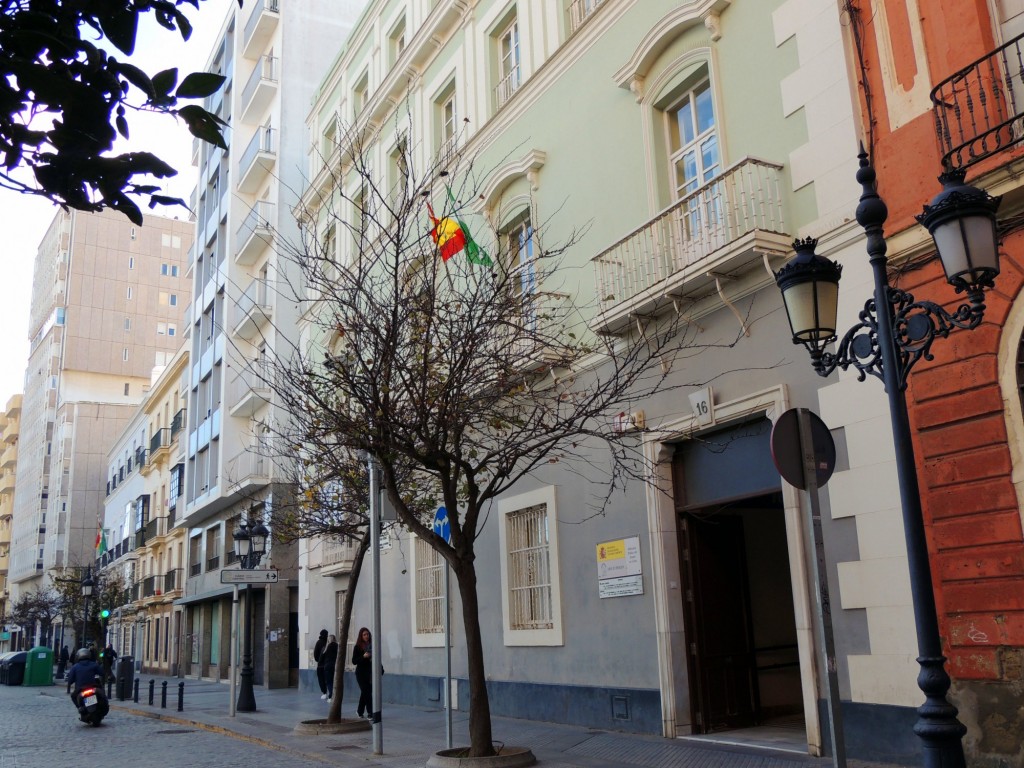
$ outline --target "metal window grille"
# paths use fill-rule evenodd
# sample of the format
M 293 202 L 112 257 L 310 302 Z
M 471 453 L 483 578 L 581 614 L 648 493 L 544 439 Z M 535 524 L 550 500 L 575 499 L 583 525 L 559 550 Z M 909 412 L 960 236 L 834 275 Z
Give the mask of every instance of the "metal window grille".
M 416 633 L 438 633 L 443 631 L 444 618 L 443 570 L 445 562 L 438 552 L 423 540 L 416 538 Z
M 510 513 L 506 518 L 508 550 L 509 623 L 512 630 L 532 630 L 553 628 L 548 519 L 546 503 Z

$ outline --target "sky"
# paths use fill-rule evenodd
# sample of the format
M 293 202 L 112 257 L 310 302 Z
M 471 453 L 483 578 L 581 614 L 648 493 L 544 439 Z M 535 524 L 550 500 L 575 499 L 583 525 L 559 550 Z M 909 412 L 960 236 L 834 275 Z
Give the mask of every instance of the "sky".
M 0 411 L 4 410 L 10 396 L 22 392 L 28 353 L 28 321 L 33 265 L 37 247 L 58 209 L 43 198 L 0 189 L 0 232 L 5 243 L 0 260 Z M 182 41 L 179 33 L 162 29 L 151 20 L 140 32 L 135 53 L 129 60 L 151 75 L 161 70 L 178 66 L 180 79 L 190 72 L 202 71 L 232 0 L 205 0 L 198 12 L 187 5 L 181 6 L 195 28 L 189 42 Z M 179 171 L 166 186 L 168 194 L 187 200 L 196 182 L 197 169 L 191 165 L 192 138 L 184 124 L 169 116 L 130 115 L 131 141 L 116 148 L 118 152 L 128 149 L 152 151 Z M 163 215 L 187 216 L 185 208 L 167 208 Z M 149 210 L 143 200 L 140 204 L 145 216 Z

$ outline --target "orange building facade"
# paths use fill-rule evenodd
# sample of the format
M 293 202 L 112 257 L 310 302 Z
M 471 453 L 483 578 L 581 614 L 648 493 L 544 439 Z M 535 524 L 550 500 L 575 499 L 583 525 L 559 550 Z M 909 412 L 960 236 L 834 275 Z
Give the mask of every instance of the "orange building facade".
M 968 731 L 965 743 L 969 765 L 1021 766 L 1024 725 L 1024 538 L 1021 533 L 1024 486 L 1024 423 L 1021 405 L 1024 382 L 1024 182 L 1024 44 L 1024 3 L 1020 0 L 843 0 L 850 65 L 861 108 L 861 134 L 878 174 L 878 190 L 890 209 L 886 230 L 893 284 L 915 296 L 955 308 L 960 300 L 947 283 L 928 234 L 913 219 L 940 188 L 935 178 L 946 167 L 967 169 L 967 182 L 1003 198 L 999 214 L 1001 273 L 987 298 L 985 320 L 978 329 L 935 342 L 933 360 L 922 360 L 911 375 L 907 392 L 943 644 L 953 685 L 950 694 Z

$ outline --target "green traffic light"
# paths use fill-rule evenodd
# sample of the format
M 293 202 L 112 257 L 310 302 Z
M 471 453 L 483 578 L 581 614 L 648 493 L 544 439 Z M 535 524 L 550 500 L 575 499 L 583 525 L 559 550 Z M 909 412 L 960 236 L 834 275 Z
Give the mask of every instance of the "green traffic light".
M 110 615 L 110 611 L 107 609 L 103 609 L 100 613 L 100 617 L 103 619 L 107 619 Z

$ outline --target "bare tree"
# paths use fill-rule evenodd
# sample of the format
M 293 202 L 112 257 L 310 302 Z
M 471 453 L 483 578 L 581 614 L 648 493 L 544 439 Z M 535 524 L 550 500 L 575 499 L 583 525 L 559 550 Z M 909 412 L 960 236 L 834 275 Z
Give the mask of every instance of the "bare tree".
M 465 202 L 478 199 L 478 178 L 468 160 L 450 176 L 436 166 L 417 178 L 408 152 L 398 157 L 399 178 L 388 187 L 368 164 L 366 148 L 378 138 L 348 133 L 340 142 L 341 169 L 330 192 L 302 217 L 303 237 L 280 254 L 300 276 L 287 285 L 301 308 L 304 342 L 278 351 L 264 375 L 286 417 L 276 427 L 279 442 L 303 453 L 306 468 L 330 481 L 339 456 L 372 456 L 381 467 L 382 483 L 403 525 L 432 546 L 454 570 L 461 600 L 469 684 L 470 757 L 494 754 L 477 591 L 476 548 L 491 503 L 526 477 L 552 464 L 590 477 L 604 489 L 594 500 L 595 515 L 628 479 L 646 476 L 636 438 L 613 428 L 614 415 L 629 411 L 667 386 L 672 367 L 709 346 L 729 347 L 738 339 L 698 345 L 697 330 L 675 311 L 659 319 L 638 319 L 624 336 L 600 336 L 588 329 L 598 304 L 578 295 L 576 272 L 565 265 L 578 233 L 557 244 L 544 237 L 545 221 L 511 237 L 492 230 Z M 450 511 L 451 545 L 434 533 L 429 522 L 440 503 Z M 321 507 L 313 504 L 298 515 L 315 530 Z M 491 256 L 470 238 L 466 221 L 473 222 Z M 467 247 L 450 256 L 450 237 L 461 238 Z
M 38 589 L 22 594 L 12 605 L 8 615 L 9 621 L 22 627 L 26 634 L 31 635 L 34 628 L 38 625 L 40 629 L 41 644 L 48 644 L 53 621 L 62 612 L 59 595 L 52 588 Z

